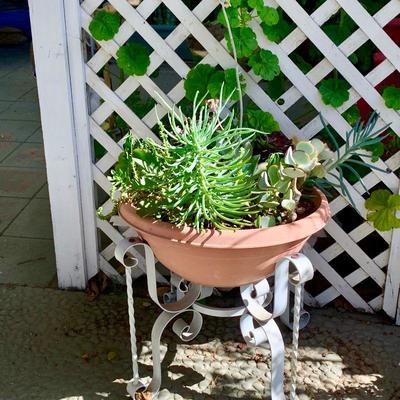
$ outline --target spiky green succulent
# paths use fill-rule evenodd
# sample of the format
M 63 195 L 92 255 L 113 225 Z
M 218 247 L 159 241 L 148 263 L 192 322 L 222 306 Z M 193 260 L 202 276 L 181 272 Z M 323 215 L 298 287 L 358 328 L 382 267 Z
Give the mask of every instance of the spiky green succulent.
M 223 229 L 250 227 L 254 225 L 254 215 L 258 214 L 257 178 L 255 172 L 258 162 L 258 157 L 253 155 L 252 142 L 256 132 L 248 128 L 233 128 L 234 114 L 221 119 L 222 111 L 227 103 L 218 103 L 217 109 L 212 112 L 209 107 L 198 102 L 195 106 L 191 118 L 185 117 L 180 109 L 171 109 L 168 115 L 168 128 L 161 124 L 160 134 L 163 144 L 157 144 L 150 139 L 139 140 L 131 136 L 126 142 L 119 162 L 112 176 L 112 180 L 115 190 L 123 193 L 122 201 L 131 201 L 141 215 L 147 215 L 179 225 L 187 224 L 198 229 L 212 228 Z

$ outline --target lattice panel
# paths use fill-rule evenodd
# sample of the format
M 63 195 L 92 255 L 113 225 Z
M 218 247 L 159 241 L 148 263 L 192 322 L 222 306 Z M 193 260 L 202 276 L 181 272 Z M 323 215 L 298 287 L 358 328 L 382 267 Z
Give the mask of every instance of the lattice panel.
M 285 135 L 291 138 L 311 138 L 322 130 L 321 120 L 317 116 L 313 117 L 299 128 L 288 116 L 290 108 L 300 101 L 307 101 L 343 138 L 350 126 L 342 114 L 362 98 L 380 114 L 379 127 L 390 123 L 393 130 L 400 136 L 400 114 L 386 107 L 381 96 L 375 87 L 396 70 L 400 71 L 400 50 L 382 28 L 400 13 L 400 1 L 390 0 L 372 17 L 357 0 L 327 0 L 310 15 L 294 0 L 265 0 L 266 5 L 281 8 L 298 26 L 278 44 L 268 41 L 256 19 L 250 22 L 260 47 L 271 51 L 278 56 L 282 72 L 292 84 L 278 101 L 273 101 L 262 87 L 259 77 L 251 71 L 240 70 L 247 82 L 246 95 L 261 109 L 272 113 Z M 129 125 L 138 136 L 157 138 L 152 129 L 166 112 L 155 93 L 159 93 L 167 104 L 179 103 L 185 96 L 183 84 L 190 67 L 175 51 L 191 35 L 204 47 L 207 55 L 199 62 L 219 66 L 225 69 L 235 67 L 235 61 L 228 51 L 225 40 L 218 41 L 203 23 L 220 5 L 218 0 L 202 0 L 192 11 L 180 0 L 144 0 L 135 8 L 126 0 L 108 0 L 124 20 L 114 40 L 98 43 L 98 49 L 85 65 L 87 84 L 102 100 L 90 116 L 90 129 L 92 137 L 107 151 L 93 166 L 93 175 L 96 183 L 106 194 L 111 188 L 106 176 L 117 160 L 124 139 L 116 142 L 100 127 L 114 111 Z M 394 317 L 400 280 L 400 273 L 393 249 L 400 246 L 400 234 L 376 232 L 365 219 L 364 190 L 360 182 L 353 186 L 346 182 L 361 216 L 358 225 L 345 230 L 340 219 L 349 206 L 348 200 L 341 195 L 331 202 L 333 218 L 325 229 L 331 244 L 318 252 L 309 245 L 304 250 L 326 282 L 326 288 L 313 295 L 307 292 L 306 299 L 312 305 L 323 306 L 342 296 L 355 308 L 370 312 L 384 309 Z M 116 51 L 136 33 L 152 48 L 151 63 L 145 76 L 130 76 L 113 92 L 98 74 L 106 64 L 116 58 Z M 334 69 L 351 85 L 350 99 L 337 109 L 325 105 L 322 101 L 317 86 Z M 380 160 L 375 164 L 381 168 L 390 168 L 393 172 L 387 174 L 372 170 L 363 178 L 368 189 L 381 183 L 395 193 L 399 193 L 400 150 L 386 161 Z M 98 219 L 98 227 L 111 241 L 100 252 L 101 267 L 107 274 L 122 280 L 111 264 L 115 243 L 133 232 Z M 342 8 L 360 27 L 338 46 L 333 43 L 321 27 Z M 369 40 L 387 57 L 365 76 L 349 61 L 349 57 Z M 162 2 L 177 17 L 178 25 L 164 40 L 147 21 Z M 305 75 L 290 56 L 298 48 L 306 42 L 317 48 L 324 57 Z M 123 102 L 137 90 L 145 90 L 158 104 L 141 119 Z M 151 76 L 165 62 L 181 79 L 168 91 L 164 92 Z M 84 0 L 81 5 L 82 28 L 88 33 L 93 13 L 102 5 L 103 0 Z M 369 279 L 379 290 L 371 298 L 358 289 Z M 369 255 L 368 246 L 370 234 L 381 244 L 378 254 Z M 106 213 L 111 209 L 112 203 L 108 200 L 102 205 Z M 346 270 L 346 259 L 353 266 Z

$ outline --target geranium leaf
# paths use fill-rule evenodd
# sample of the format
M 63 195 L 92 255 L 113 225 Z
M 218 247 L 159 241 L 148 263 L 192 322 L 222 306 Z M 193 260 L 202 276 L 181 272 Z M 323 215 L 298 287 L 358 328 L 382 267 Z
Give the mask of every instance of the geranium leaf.
M 339 79 L 327 79 L 323 80 L 319 88 L 320 93 L 323 101 L 326 105 L 330 105 L 336 108 L 341 106 L 348 100 L 350 96 L 349 91 L 349 87 L 346 81 Z
M 343 116 L 347 122 L 351 125 L 355 125 L 360 119 L 361 117 L 360 112 L 357 106 L 355 105 L 354 105 L 351 107 L 343 113 Z
M 247 27 L 242 27 L 238 28 L 232 28 L 232 34 L 238 58 L 250 57 L 253 52 L 258 46 L 255 33 L 253 32 L 251 28 Z M 232 46 L 228 32 L 225 35 L 228 45 L 228 49 L 232 54 Z
M 275 25 L 269 25 L 263 22 L 261 25 L 262 28 L 264 33 L 271 42 L 278 43 L 282 41 L 294 28 L 294 24 L 289 24 L 284 18 L 280 17 L 278 23 Z
M 235 101 L 239 100 L 239 93 L 237 87 L 236 73 L 235 69 L 228 69 L 224 71 L 217 71 L 210 77 L 209 82 L 207 88 L 212 98 L 219 98 L 220 96 L 222 86 L 223 84 L 223 88 L 222 97 L 224 100 L 231 96 L 231 99 Z M 242 94 L 245 90 L 245 83 L 241 82 Z
M 280 17 L 278 12 L 275 8 L 271 7 L 265 7 L 263 6 L 262 8 L 257 10 L 257 13 L 260 18 L 262 22 L 269 26 L 274 26 L 278 24 Z
M 376 162 L 382 157 L 385 152 L 385 147 L 383 143 L 381 142 L 379 142 L 374 144 L 365 146 L 364 149 L 371 152 L 371 160 L 372 162 Z
M 265 112 L 261 110 L 248 109 L 246 115 L 247 125 L 251 128 L 264 132 L 268 133 L 275 132 L 279 131 L 280 129 L 279 125 L 274 118 L 269 112 Z
M 216 72 L 215 67 L 207 64 L 199 64 L 189 72 L 184 83 L 184 86 L 186 94 L 186 98 L 191 101 L 194 101 L 197 92 L 199 100 L 200 99 L 205 96 L 208 90 L 207 88 L 210 79 L 212 75 Z
M 119 14 L 102 10 L 97 12 L 91 22 L 89 26 L 89 30 L 94 39 L 99 40 L 109 40 L 113 38 L 118 31 L 121 23 L 121 18 Z
M 130 75 L 136 75 L 140 76 L 145 74 L 150 63 L 149 51 L 146 47 L 140 44 L 136 43 L 128 43 L 121 47 L 117 52 L 117 65 L 125 74 Z
M 397 110 L 400 110 L 400 88 L 394 87 L 395 86 L 391 86 L 386 88 L 385 88 L 383 92 L 383 98 L 385 102 L 386 107 Z
M 248 6 L 254 9 L 260 9 L 264 7 L 264 1 L 262 0 L 248 0 Z
M 400 209 L 400 194 L 392 194 L 389 190 L 383 189 L 374 191 L 371 195 L 370 198 L 366 200 L 365 205 L 366 209 L 369 210 L 367 217 L 368 220 L 372 222 L 375 228 L 381 231 L 387 231 L 396 228 L 400 228 L 400 218 L 398 218 L 396 214 Z
M 233 7 L 229 7 L 225 9 L 228 19 L 231 28 L 236 28 L 240 26 L 240 18 L 238 9 Z M 217 19 L 219 23 L 225 27 L 227 27 L 225 16 L 222 10 L 218 13 Z
M 265 80 L 270 81 L 280 74 L 279 60 L 277 56 L 270 51 L 262 49 L 260 52 L 253 54 L 250 58 L 248 63 L 253 69 L 255 74 L 261 76 Z
M 237 7 L 235 8 L 242 7 L 246 7 L 247 5 L 247 0 L 230 0 L 230 5 L 233 7 Z

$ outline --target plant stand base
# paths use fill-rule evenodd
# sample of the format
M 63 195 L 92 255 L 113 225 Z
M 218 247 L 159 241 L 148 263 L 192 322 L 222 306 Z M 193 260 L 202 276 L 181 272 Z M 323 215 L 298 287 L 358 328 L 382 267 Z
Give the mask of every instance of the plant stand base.
M 127 288 L 132 357 L 133 377 L 126 387 L 129 394 L 134 400 L 139 392 L 148 392 L 156 400 L 161 386 L 161 367 L 160 344 L 162 335 L 166 327 L 171 323 L 173 332 L 183 341 L 188 342 L 194 339 L 200 332 L 203 321 L 202 314 L 217 317 L 240 317 L 241 332 L 246 343 L 252 346 L 257 346 L 268 341 L 270 345 L 272 358 L 271 377 L 271 400 L 284 400 L 284 371 L 285 349 L 282 336 L 275 319 L 279 317 L 283 323 L 293 330 L 293 338 L 291 360 L 290 400 L 294 400 L 296 396 L 297 364 L 299 330 L 309 322 L 309 316 L 302 308 L 302 290 L 304 283 L 313 278 L 313 267 L 308 258 L 302 254 L 295 254 L 284 257 L 277 263 L 272 288 L 266 278 L 261 281 L 241 286 L 240 290 L 243 306 L 231 308 L 211 307 L 198 302 L 212 295 L 214 289 L 189 283 L 172 273 L 170 281 L 172 290 L 160 301 L 157 294 L 157 275 L 154 255 L 148 244 L 136 238 L 133 240 L 124 239 L 118 245 L 115 251 L 116 259 L 125 266 Z M 152 346 L 153 376 L 149 385 L 145 386 L 139 379 L 132 283 L 132 269 L 138 266 L 138 261 L 129 252 L 140 245 L 144 248 L 145 253 L 147 284 L 150 297 L 163 310 L 154 323 L 151 335 Z M 292 309 L 290 291 L 291 285 L 294 289 L 294 305 Z M 189 324 L 182 319 L 183 314 L 189 314 L 192 320 Z

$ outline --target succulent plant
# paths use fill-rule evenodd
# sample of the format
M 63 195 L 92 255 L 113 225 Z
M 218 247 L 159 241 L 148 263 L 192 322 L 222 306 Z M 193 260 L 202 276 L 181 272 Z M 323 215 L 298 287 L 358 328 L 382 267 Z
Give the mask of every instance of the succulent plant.
M 327 172 L 324 166 L 325 162 L 334 158 L 334 155 L 327 145 L 318 139 L 313 139 L 309 141 L 300 141 L 293 147 L 288 148 L 285 155 L 281 154 L 272 154 L 267 163 L 259 167 L 260 177 L 258 183 L 259 189 L 263 192 L 260 201 L 260 205 L 266 210 L 268 218 L 264 218 L 260 217 L 257 221 L 259 227 L 265 227 L 270 226 L 287 221 L 294 221 L 297 217 L 296 210 L 302 194 L 301 190 L 306 179 L 310 177 L 314 177 L 323 178 Z

